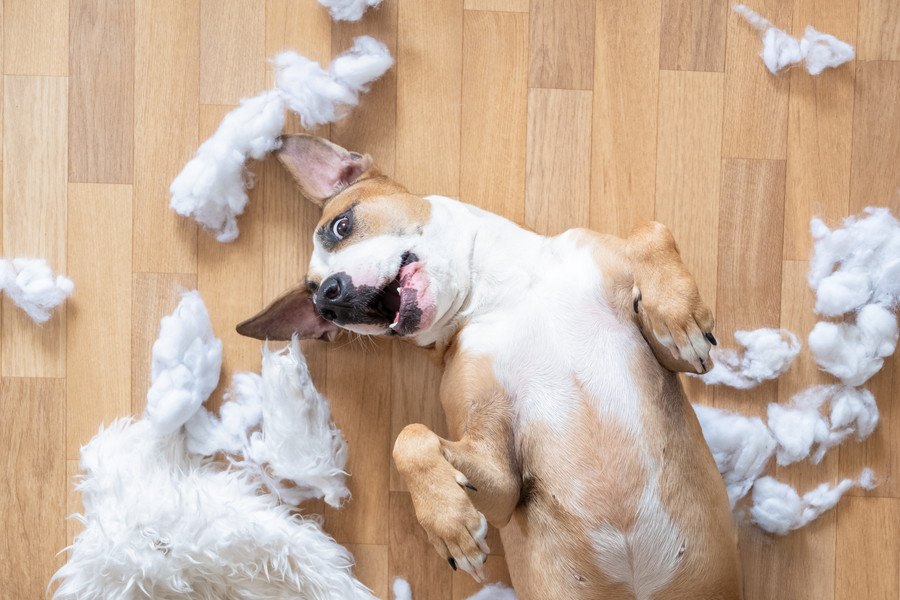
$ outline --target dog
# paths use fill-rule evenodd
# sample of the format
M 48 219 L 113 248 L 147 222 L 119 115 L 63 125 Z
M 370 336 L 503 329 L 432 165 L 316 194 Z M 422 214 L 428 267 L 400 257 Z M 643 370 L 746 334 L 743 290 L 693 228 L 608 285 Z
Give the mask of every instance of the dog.
M 668 229 L 657 223 L 640 224 L 624 239 L 579 228 L 548 238 L 476 207 L 441 196 L 416 196 L 381 172 L 370 157 L 309 135 L 285 136 L 277 155 L 307 198 L 322 207 L 306 281 L 236 328 L 241 335 L 283 341 L 295 337 L 333 340 L 342 329 L 365 335 L 392 336 L 435 352 L 444 366 L 440 395 L 453 441 L 442 438 L 421 424 L 406 425 L 394 444 L 393 459 L 409 490 L 418 520 L 439 555 L 482 580 L 488 522 L 499 528 L 513 584 L 519 599 L 739 599 L 742 595 L 737 539 L 725 488 L 676 373 L 707 371 L 714 323 Z

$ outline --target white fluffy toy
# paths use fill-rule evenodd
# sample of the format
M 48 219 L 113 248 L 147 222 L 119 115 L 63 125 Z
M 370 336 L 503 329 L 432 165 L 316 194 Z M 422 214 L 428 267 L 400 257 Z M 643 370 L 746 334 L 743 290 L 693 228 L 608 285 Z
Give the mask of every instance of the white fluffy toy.
M 320 4 L 328 8 L 332 18 L 336 21 L 358 21 L 369 7 L 376 7 L 381 4 L 382 0 L 318 0 Z
M 765 381 L 775 379 L 788 370 L 799 353 L 801 346 L 797 336 L 788 330 L 763 328 L 751 331 L 737 331 L 734 338 L 743 348 L 742 352 L 724 348 L 715 348 L 710 352 L 714 362 L 713 368 L 699 377 L 708 385 L 721 384 L 740 389 L 748 389 L 756 386 Z
M 300 516 L 266 485 L 285 477 L 306 497 L 323 497 L 335 504 L 346 492 L 343 469 L 344 442 L 330 421 L 324 399 L 314 390 L 297 344 L 278 354 L 265 351 L 262 376 L 238 375 L 222 419 L 212 419 L 199 405 L 218 380 L 221 346 L 214 337 L 199 294 L 186 294 L 175 313 L 163 320 L 160 338 L 154 346 L 153 389 L 163 389 L 143 420 L 119 419 L 98 433 L 81 451 L 81 478 L 76 488 L 83 494 L 84 514 L 76 517 L 85 527 L 76 537 L 65 565 L 53 576 L 59 584 L 54 599 L 154 598 L 245 599 L 373 600 L 375 596 L 352 575 L 353 560 L 349 552 L 323 532 L 317 520 Z M 194 437 L 207 430 L 215 442 L 201 453 L 192 452 L 182 423 L 191 424 Z M 261 447 L 227 467 L 207 454 L 222 448 L 236 453 L 254 446 Z M 307 433 L 307 439 L 295 445 L 284 437 L 286 427 Z M 249 435 L 244 427 L 250 424 L 259 430 Z
M 60 275 L 55 275 L 45 260 L 25 258 L 5 259 L 0 258 L 0 289 L 14 304 L 20 308 L 36 323 L 41 324 L 49 320 L 51 310 L 63 302 L 74 290 L 74 283 L 69 279 Z
M 201 145 L 195 156 L 174 179 L 170 187 L 171 207 L 180 215 L 193 218 L 204 227 L 215 233 L 219 242 L 231 242 L 239 236 L 236 217 L 242 214 L 248 201 L 246 190 L 252 184 L 249 173 L 245 171 L 245 162 L 249 159 L 261 160 L 278 147 L 285 122 L 285 109 L 289 108 L 298 114 L 302 125 L 309 128 L 339 120 L 358 104 L 360 95 L 392 66 L 393 60 L 385 46 L 368 35 L 355 38 L 352 48 L 333 60 L 327 72 L 318 63 L 290 51 L 279 54 L 273 59 L 276 75 L 275 89 L 242 101 L 239 107 L 227 114 L 214 134 Z M 350 8 L 355 2 L 330 3 Z
M 763 46 L 760 54 L 768 70 L 773 74 L 777 74 L 783 69 L 803 62 L 810 75 L 818 75 L 827 68 L 834 68 L 854 59 L 854 47 L 830 35 L 819 32 L 811 26 L 807 26 L 803 37 L 799 40 L 791 36 L 745 5 L 739 4 L 733 6 L 734 11 L 744 17 L 747 22 L 762 34 Z

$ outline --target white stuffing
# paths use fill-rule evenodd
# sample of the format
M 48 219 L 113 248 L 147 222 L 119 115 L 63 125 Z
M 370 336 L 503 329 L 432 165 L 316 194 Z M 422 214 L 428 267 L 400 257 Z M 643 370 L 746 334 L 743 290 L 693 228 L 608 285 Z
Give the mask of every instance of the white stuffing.
M 516 600 L 516 596 L 514 590 L 500 583 L 485 586 L 475 594 L 467 598 L 467 600 Z M 412 600 L 412 592 L 408 581 L 400 577 L 393 579 L 392 588 L 394 600 Z
M 758 480 L 753 488 L 753 503 L 751 514 L 752 521 L 766 531 L 782 535 L 804 526 L 837 504 L 844 493 L 856 486 L 869 490 L 874 488 L 876 484 L 873 472 L 867 468 L 862 471 L 858 479 L 844 479 L 833 487 L 825 482 L 801 497 L 791 486 L 778 481 L 771 477 L 764 477 Z
M 827 68 L 835 68 L 855 58 L 854 47 L 830 35 L 819 32 L 811 26 L 807 26 L 803 38 L 798 40 L 782 30 L 777 28 L 769 21 L 745 5 L 737 4 L 732 9 L 745 18 L 748 23 L 762 33 L 763 47 L 760 54 L 766 66 L 771 73 L 776 74 L 785 68 L 797 64 L 804 63 L 807 70 L 811 75 L 818 75 Z
M 191 450 L 210 455 L 219 452 L 244 455 L 245 460 L 238 465 L 254 470 L 281 499 L 295 505 L 309 498 L 322 498 L 331 506 L 338 507 L 349 492 L 346 486 L 347 447 L 341 433 L 332 423 L 328 402 L 313 385 L 305 359 L 296 340 L 280 352 L 270 352 L 267 346 L 263 348 L 262 376 L 245 373 L 236 374 L 218 420 L 204 410 L 187 423 L 188 446 Z
M 41 324 L 49 320 L 51 310 L 62 303 L 74 290 L 74 283 L 69 279 L 60 275 L 55 275 L 45 260 L 26 258 L 0 259 L 0 292 L 6 294 L 14 304 L 20 308 L 35 322 Z
M 801 345 L 796 335 L 787 330 L 763 328 L 751 331 L 736 331 L 735 340 L 744 348 L 742 352 L 724 348 L 715 348 L 711 353 L 714 363 L 713 368 L 699 377 L 708 385 L 721 384 L 740 389 L 748 389 L 756 386 L 765 381 L 777 378 L 789 368 L 800 351 Z
M 198 292 L 185 293 L 175 311 L 161 320 L 159 337 L 152 346 L 151 385 L 147 395 L 146 415 L 148 419 L 161 434 L 174 433 L 194 415 L 218 384 L 222 361 L 222 344 L 214 336 L 208 313 Z
M 816 293 L 816 312 L 828 317 L 846 317 L 842 323 L 819 321 L 809 335 L 809 345 L 816 361 L 822 369 L 838 378 L 846 385 L 859 386 L 880 370 L 885 359 L 896 350 L 898 331 L 895 311 L 900 299 L 900 224 L 886 208 L 868 207 L 861 216 L 848 217 L 840 228 L 832 230 L 818 218 L 811 220 L 811 232 L 815 243 L 808 278 L 810 286 Z
M 275 57 L 276 89 L 242 101 L 239 107 L 227 114 L 214 134 L 201 145 L 195 156 L 174 179 L 170 187 L 171 207 L 180 215 L 193 218 L 204 227 L 214 232 L 219 242 L 230 242 L 238 238 L 237 216 L 243 213 L 248 201 L 246 190 L 252 183 L 249 173 L 244 170 L 247 158 L 261 160 L 280 145 L 279 139 L 284 127 L 286 106 L 297 113 L 304 127 L 308 128 L 342 119 L 359 101 L 359 96 L 394 63 L 385 45 L 367 35 L 355 38 L 352 48 L 332 61 L 328 71 L 324 71 L 319 64 L 293 52 L 284 52 Z
M 828 449 L 838 445 L 851 436 L 859 440 L 865 439 L 873 432 L 879 421 L 879 412 L 873 395 L 867 390 L 838 385 L 825 385 L 812 387 L 792 397 L 787 405 L 773 403 L 768 406 L 768 426 L 777 442 L 776 456 L 778 464 L 787 465 L 808 458 L 817 464 L 821 461 Z M 821 413 L 821 409 L 827 402 L 830 408 L 827 415 Z
M 765 469 L 776 448 L 776 442 L 772 434 L 759 417 L 749 417 L 712 407 L 696 404 L 694 408 L 701 426 L 705 440 L 712 453 L 718 468 L 724 479 L 730 503 L 732 507 L 749 492 L 753 484 Z
M 331 16 L 336 21 L 358 21 L 369 7 L 377 7 L 383 0 L 318 0 L 320 4 L 328 8 Z
M 227 468 L 212 458 L 189 451 L 181 423 L 187 421 L 196 435 L 206 427 L 222 445 L 239 448 L 248 435 L 239 428 L 266 415 L 265 407 L 253 406 L 242 398 L 258 400 L 266 386 L 266 376 L 238 375 L 221 420 L 198 421 L 192 416 L 216 385 L 221 361 L 221 345 L 213 337 L 208 316 L 197 292 L 186 294 L 174 313 L 162 320 L 160 338 L 154 346 L 154 383 L 172 380 L 149 405 L 145 420 L 120 419 L 100 431 L 81 451 L 81 479 L 76 488 L 82 494 L 84 514 L 75 516 L 85 527 L 68 549 L 68 561 L 54 574 L 51 584 L 59 582 L 53 598 L 67 600 L 214 598 L 238 598 L 246 600 L 293 598 L 316 600 L 375 600 L 373 594 L 352 575 L 353 557 L 322 530 L 318 519 L 301 517 L 264 487 L 257 470 L 241 468 L 240 464 Z M 296 347 L 286 355 L 271 355 L 295 372 L 299 372 Z M 315 472 L 311 481 L 298 480 L 296 485 L 314 489 L 322 483 Z M 291 375 L 282 372 L 271 384 L 284 380 L 291 384 Z

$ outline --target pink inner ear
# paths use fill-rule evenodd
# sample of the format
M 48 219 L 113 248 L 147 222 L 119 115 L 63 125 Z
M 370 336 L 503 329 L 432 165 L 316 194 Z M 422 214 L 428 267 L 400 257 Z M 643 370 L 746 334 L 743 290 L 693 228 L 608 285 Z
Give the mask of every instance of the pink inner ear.
M 367 169 L 365 157 L 351 153 L 344 149 L 323 139 L 306 135 L 282 136 L 282 146 L 276 153 L 279 159 L 286 167 L 301 187 L 305 195 L 315 202 L 320 203 L 329 198 L 341 189 L 353 183 Z
M 321 317 L 316 310 L 309 292 L 304 286 L 291 291 L 275 301 L 263 311 L 238 325 L 235 330 L 241 335 L 262 340 L 284 341 L 289 340 L 295 335 L 302 339 L 319 339 L 331 341 L 339 330 L 337 326 Z

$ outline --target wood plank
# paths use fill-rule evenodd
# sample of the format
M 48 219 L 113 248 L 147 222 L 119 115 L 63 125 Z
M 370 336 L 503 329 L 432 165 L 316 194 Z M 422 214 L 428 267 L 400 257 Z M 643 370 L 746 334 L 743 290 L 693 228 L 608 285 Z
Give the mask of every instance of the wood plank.
M 783 161 L 727 159 L 723 161 L 721 193 L 719 203 L 717 317 L 717 337 L 724 346 L 734 346 L 733 332 L 777 325 L 780 321 L 782 266 L 782 249 L 785 165 Z M 749 391 L 742 391 L 721 387 L 716 390 L 716 404 L 723 408 L 737 410 L 743 413 L 765 414 L 765 403 L 749 402 L 750 398 L 776 397 L 777 382 L 770 382 Z
M 391 395 L 391 341 L 383 339 L 358 339 L 349 342 L 346 338 L 332 343 L 328 350 L 327 379 L 324 393 L 330 400 L 334 422 L 342 431 L 350 449 L 347 470 L 351 475 L 348 484 L 352 497 L 340 510 L 325 508 L 326 528 L 339 543 L 387 544 L 389 535 L 388 518 L 389 504 L 390 455 L 392 446 L 390 413 Z
M 661 21 L 659 65 L 660 69 L 696 71 L 724 71 L 726 18 L 728 11 L 728 3 L 723 0 L 663 0 Z
M 134 62 L 134 4 L 130 2 L 116 2 L 108 0 L 73 0 L 70 8 L 69 90 L 69 182 L 131 183 L 133 178 Z
M 347 148 L 371 154 L 379 168 L 387 175 L 394 176 L 396 172 L 398 129 L 397 124 L 398 78 L 397 63 L 361 97 L 360 105 L 342 120 L 331 125 L 330 132 L 333 141 Z M 335 57 L 352 47 L 354 38 L 361 35 L 371 35 L 384 44 L 393 56 L 397 57 L 398 21 L 398 7 L 396 1 L 381 4 L 378 9 L 368 13 L 365 19 L 358 22 L 335 22 L 332 31 L 332 53 Z M 409 181 L 400 181 L 405 185 L 409 185 Z
M 542 234 L 557 234 L 569 228 L 587 226 L 590 218 L 590 187 L 591 167 L 590 158 L 591 92 L 576 90 L 531 89 L 528 98 L 527 164 L 526 177 L 525 225 Z
M 6 76 L 4 89 L 3 206 L 3 256 L 44 258 L 56 273 L 66 274 L 66 173 L 67 169 L 66 114 L 67 83 L 65 78 Z M 15 352 L 4 352 L 2 376 L 59 377 L 65 376 L 65 306 L 58 307 L 50 321 L 38 326 L 23 312 L 4 299 L 2 336 L 5 349 L 16 348 Z
M 900 62 L 865 62 L 858 65 L 857 75 L 856 98 L 854 105 L 852 167 L 850 198 L 850 211 L 853 215 L 869 205 L 888 206 L 896 216 L 900 213 L 900 171 L 896 167 L 900 162 L 900 104 L 897 100 L 896 90 L 900 88 Z
M 594 30 L 591 18 L 594 14 L 594 0 L 543 0 L 531 6 L 529 87 L 536 88 L 579 89 L 584 90 L 593 89 Z
M 64 76 L 68 74 L 69 0 L 28 0 L 26 1 L 4 2 L 4 57 L 3 72 L 7 75 L 25 75 Z
M 460 0 L 432 0 L 428 2 L 400 2 L 399 9 L 397 64 L 397 86 L 396 179 L 414 194 L 440 194 L 457 198 L 459 190 L 460 121 L 463 9 Z
M 422 423 L 441 437 L 448 438 L 446 418 L 441 405 L 440 396 L 440 386 L 443 370 L 426 351 L 410 344 L 401 342 L 394 345 L 392 361 L 391 408 L 391 441 L 392 445 L 405 426 L 414 423 Z M 390 490 L 395 491 L 407 491 L 406 484 L 391 460 L 390 477 Z
M 878 60 L 900 60 L 900 4 L 893 0 L 859 0 L 859 37 L 857 51 L 858 59 L 863 61 Z
M 808 222 L 815 214 L 834 223 L 846 214 L 850 187 L 850 165 L 853 118 L 855 62 L 837 69 L 830 69 L 813 78 L 804 69 L 793 69 L 790 74 L 789 120 L 787 134 L 784 257 L 790 260 L 806 260 L 810 257 L 811 245 Z M 814 0 L 795 0 L 794 15 L 794 31 L 801 31 L 807 22 L 852 44 L 856 34 L 856 0 L 843 0 L 824 3 Z
M 625 236 L 634 224 L 654 218 L 655 193 L 660 15 L 660 0 L 651 0 L 637 3 L 626 0 L 606 0 L 597 3 L 596 18 L 592 126 L 590 227 L 595 230 Z
M 388 577 L 388 571 L 389 553 L 387 545 L 347 544 L 347 548 L 352 554 L 355 560 L 354 575 L 379 598 L 389 598 L 390 581 Z
M 445 557 L 439 556 L 428 540 L 424 531 L 417 521 L 410 496 L 405 492 L 390 492 L 390 515 L 391 525 L 389 550 L 390 554 L 389 569 L 391 581 L 396 577 L 402 577 L 407 579 L 414 593 L 425 594 L 429 600 L 452 600 L 452 571 Z
M 146 397 L 150 381 L 150 361 L 152 345 L 158 336 L 160 319 L 174 310 L 184 292 L 197 289 L 197 278 L 195 274 L 173 274 L 135 273 L 132 278 L 132 284 L 131 353 L 132 375 L 131 411 L 136 414 L 142 413 L 146 404 Z
M 888 600 L 900 597 L 900 538 L 897 534 L 897 525 L 900 521 L 900 499 L 850 498 L 843 501 L 837 508 L 837 559 L 835 563 L 835 577 L 836 583 L 835 600 Z
M 528 13 L 530 0 L 465 0 L 464 7 L 467 10 L 497 11 L 510 12 L 517 12 Z
M 462 94 L 462 135 L 461 146 L 460 199 L 506 217 L 520 224 L 524 222 L 524 207 L 527 115 L 528 21 L 523 14 L 514 13 L 467 12 L 465 16 Z
M 135 68 L 134 229 L 134 272 L 196 273 L 197 227 L 192 220 L 182 218 L 169 208 L 168 188 L 172 180 L 197 150 L 198 117 L 199 31 L 199 0 L 135 0 Z
M 131 413 L 131 345 L 130 340 L 132 304 L 131 290 L 132 224 L 131 208 L 132 194 L 131 186 L 106 184 L 70 184 L 68 202 L 68 274 L 78 283 L 77 294 L 71 298 L 67 317 L 66 440 L 66 458 L 77 460 L 80 446 L 88 442 L 100 425 Z
M 64 517 L 66 506 L 66 467 L 64 453 L 65 425 L 64 419 L 65 385 L 62 379 L 26 378 L 7 377 L 0 380 L 0 409 L 4 415 L 0 429 L 0 452 L 5 483 L 0 490 L 0 510 L 4 516 L 3 533 L 0 537 L 0 587 L 8 598 L 42 598 L 51 575 L 65 560 L 56 554 L 65 546 L 66 532 Z
M 331 32 L 332 22 L 328 13 L 316 0 L 266 0 L 265 9 L 265 54 L 269 59 L 284 50 L 293 50 L 325 66 L 329 63 L 331 55 Z M 265 73 L 267 87 L 274 86 L 274 72 L 270 65 L 264 63 L 261 67 Z
M 241 371 L 260 371 L 260 343 L 256 340 L 238 335 L 234 326 L 257 312 L 262 305 L 262 264 L 264 208 L 257 200 L 259 188 L 248 190 L 250 199 L 243 214 L 239 218 L 240 236 L 233 242 L 224 245 L 207 232 L 200 232 L 198 248 L 197 285 L 207 307 L 215 334 L 223 343 L 223 366 L 220 381 L 211 406 L 216 406 L 221 399 L 221 394 L 230 384 L 232 374 Z M 201 105 L 200 110 L 200 138 L 205 139 L 212 133 L 232 106 Z M 255 169 L 259 165 L 248 165 Z
M 759 597 L 776 596 L 813 600 L 834 597 L 835 511 L 829 511 L 808 526 L 787 536 L 775 537 L 765 553 L 761 555 L 760 563 L 769 573 L 769 577 L 760 577 L 753 584 L 753 589 L 760 591 Z M 815 301 L 806 279 L 809 262 L 785 260 L 782 265 L 781 326 L 802 336 L 811 329 L 817 319 L 813 309 Z M 779 480 L 786 482 L 802 493 L 826 481 L 838 480 L 839 450 L 833 449 L 819 465 L 803 462 L 786 467 L 775 467 L 775 474 Z M 795 394 L 812 385 L 833 383 L 833 379 L 818 368 L 809 352 L 801 352 L 791 369 L 778 380 L 778 402 L 785 403 Z
M 204 104 L 236 104 L 243 98 L 254 96 L 263 91 L 265 80 L 263 67 L 265 58 L 265 0 L 231 0 L 225 3 L 215 0 L 201 0 L 200 7 L 200 102 Z
M 660 75 L 659 122 L 657 152 L 655 218 L 669 227 L 677 240 L 682 258 L 695 277 L 704 302 L 715 311 L 716 290 L 722 122 L 722 106 L 724 90 L 724 75 L 713 73 L 662 71 Z M 683 378 L 689 396 L 693 402 L 713 403 L 715 390 L 692 378 Z
M 784 75 L 774 76 L 768 71 L 759 56 L 762 42 L 758 31 L 749 26 L 742 17 L 731 12 L 727 20 L 727 40 L 723 156 L 731 158 L 784 159 L 786 155 L 790 77 Z M 784 30 L 790 26 L 793 0 L 760 0 L 753 5 L 754 10 Z

